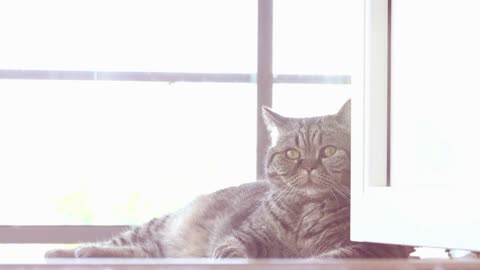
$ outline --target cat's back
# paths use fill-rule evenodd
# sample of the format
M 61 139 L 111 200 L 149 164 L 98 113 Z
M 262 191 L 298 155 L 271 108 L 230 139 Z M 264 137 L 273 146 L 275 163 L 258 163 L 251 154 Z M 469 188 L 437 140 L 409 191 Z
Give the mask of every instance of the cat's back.
M 166 224 L 165 230 L 162 235 L 163 243 L 166 247 L 166 257 L 204 257 L 208 256 L 209 246 L 214 240 L 218 234 L 222 234 L 230 223 L 232 218 L 249 214 L 270 189 L 270 183 L 267 181 L 257 181 L 238 186 L 226 188 L 213 193 L 201 196 L 196 199 L 186 207 L 173 214 Z

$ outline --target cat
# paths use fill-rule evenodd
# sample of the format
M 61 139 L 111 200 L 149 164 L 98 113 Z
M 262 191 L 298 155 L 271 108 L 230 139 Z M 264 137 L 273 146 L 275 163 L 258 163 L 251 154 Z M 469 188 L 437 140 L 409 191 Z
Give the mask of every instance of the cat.
M 69 257 L 132 257 L 137 258 L 188 257 L 239 258 L 406 258 L 414 249 L 410 247 L 403 246 L 353 242 L 349 240 L 350 222 L 350 100 L 336 114 L 307 118 L 290 118 L 282 116 L 267 108 L 263 109 L 265 124 L 276 136 L 266 155 L 266 180 L 258 181 L 224 189 L 195 199 L 190 205 L 176 212 L 154 219 L 143 225 L 135 227 L 105 242 L 81 245 L 79 248 L 50 250 L 44 255 L 48 258 Z

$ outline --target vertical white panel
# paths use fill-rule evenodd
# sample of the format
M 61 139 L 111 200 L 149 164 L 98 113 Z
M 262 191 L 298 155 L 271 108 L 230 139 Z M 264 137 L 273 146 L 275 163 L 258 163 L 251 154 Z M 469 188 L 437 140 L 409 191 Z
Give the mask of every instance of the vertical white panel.
M 388 126 L 371 124 L 382 117 L 386 117 L 386 111 L 379 117 L 374 112 L 387 104 L 383 97 L 389 92 L 384 82 L 385 70 L 375 68 L 375 61 L 389 55 L 387 50 L 372 51 L 371 47 L 384 45 L 384 40 L 377 37 L 386 34 L 388 20 L 382 20 L 388 13 L 387 8 L 381 13 L 370 12 L 380 3 L 388 1 L 366 0 L 366 55 L 365 76 L 366 82 L 364 90 L 355 97 L 358 102 L 354 103 L 353 128 L 353 154 L 352 179 L 352 222 L 351 239 L 357 241 L 476 250 L 480 250 L 480 216 L 475 214 L 480 202 L 478 194 L 475 158 L 474 153 L 478 153 L 476 118 L 479 112 L 475 94 L 478 84 L 475 80 L 475 67 L 479 61 L 478 53 L 475 49 L 479 44 L 475 34 L 475 27 L 480 22 L 474 14 L 479 10 L 475 1 L 419 1 L 393 0 L 392 13 L 393 36 L 391 49 L 393 57 L 392 66 L 391 171 L 392 187 L 375 187 L 368 175 L 382 175 L 385 171 L 385 162 L 374 158 L 374 151 L 387 152 L 380 149 L 384 142 L 371 140 L 375 136 L 384 137 Z M 380 24 L 376 26 L 368 25 L 373 22 Z M 375 83 L 386 87 L 374 87 Z

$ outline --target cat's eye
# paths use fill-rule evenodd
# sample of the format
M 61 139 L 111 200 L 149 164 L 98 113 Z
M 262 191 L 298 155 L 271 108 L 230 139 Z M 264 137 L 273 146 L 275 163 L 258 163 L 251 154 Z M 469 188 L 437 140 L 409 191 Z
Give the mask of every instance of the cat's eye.
M 326 158 L 331 157 L 335 154 L 337 150 L 335 146 L 327 146 L 323 148 L 322 148 L 321 152 L 321 156 Z
M 286 156 L 288 159 L 295 160 L 299 158 L 300 158 L 300 152 L 294 149 L 290 149 L 286 151 Z

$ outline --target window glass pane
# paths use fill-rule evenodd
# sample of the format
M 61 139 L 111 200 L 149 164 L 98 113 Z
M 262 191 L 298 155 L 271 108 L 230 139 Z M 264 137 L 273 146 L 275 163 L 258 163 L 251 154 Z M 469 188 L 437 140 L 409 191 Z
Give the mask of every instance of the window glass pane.
M 0 31 L 2 38 L 0 45 L 0 69 L 106 70 L 190 72 L 254 73 L 256 69 L 257 0 L 204 0 L 200 1 L 188 0 L 137 0 L 133 1 L 91 0 L 66 1 L 62 0 L 2 0 L 0 4 Z
M 363 1 L 351 0 L 279 0 L 274 2 L 273 47 L 273 70 L 275 75 L 283 73 L 290 74 L 350 74 L 352 70 L 351 61 L 357 59 L 361 54 L 362 43 L 360 43 L 363 33 Z
M 299 84 L 274 84 L 273 93 L 273 108 L 280 113 L 287 116 L 298 117 L 303 117 L 316 116 L 328 114 L 335 114 L 350 97 L 352 89 L 351 85 L 321 85 Z
M 480 63 L 480 40 L 477 34 L 480 21 L 478 14 L 480 2 L 467 0 L 451 1 L 429 1 L 399 0 L 392 3 L 392 77 L 391 94 L 392 98 L 391 111 L 391 178 L 392 186 L 420 186 L 437 187 L 442 186 L 459 187 L 470 186 L 478 188 L 478 154 L 480 150 L 480 128 L 477 123 L 480 110 L 478 103 L 478 92 L 480 85 L 478 78 L 478 63 Z
M 121 224 L 141 222 L 179 208 L 199 194 L 215 191 L 221 188 L 255 180 L 256 118 L 256 88 L 254 84 L 213 83 L 177 83 L 173 84 L 153 82 L 0 80 L 0 178 L 5 185 L 0 191 L 0 224 L 30 225 L 73 224 Z

